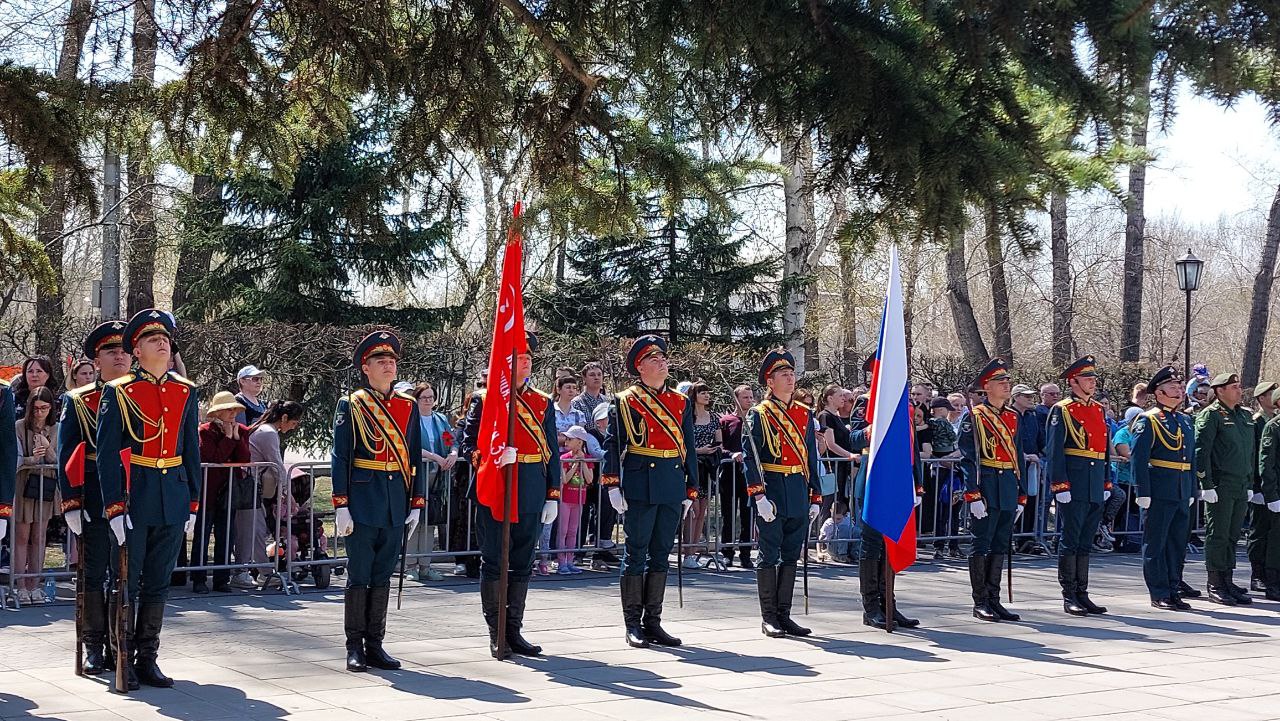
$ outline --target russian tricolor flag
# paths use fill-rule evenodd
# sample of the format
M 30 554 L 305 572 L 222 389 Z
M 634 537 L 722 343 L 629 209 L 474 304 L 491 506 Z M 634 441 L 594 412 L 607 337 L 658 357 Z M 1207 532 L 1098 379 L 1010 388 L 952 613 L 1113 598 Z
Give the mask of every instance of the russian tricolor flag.
M 888 560 L 896 573 L 914 564 L 916 549 L 914 450 L 912 409 L 910 405 L 902 291 L 898 251 L 895 244 L 890 250 L 889 278 L 878 348 L 873 362 L 871 391 L 866 419 L 871 425 L 872 436 L 869 448 L 862 520 L 884 535 Z

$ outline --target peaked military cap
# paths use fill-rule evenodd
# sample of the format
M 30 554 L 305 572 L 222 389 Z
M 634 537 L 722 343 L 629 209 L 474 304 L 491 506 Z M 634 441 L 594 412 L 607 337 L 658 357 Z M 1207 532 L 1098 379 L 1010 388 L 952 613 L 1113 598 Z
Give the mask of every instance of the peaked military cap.
M 176 331 L 172 316 L 168 313 L 157 309 L 152 308 L 142 310 L 135 314 L 128 322 L 123 330 L 121 343 L 125 351 L 131 355 L 139 340 L 152 334 L 161 333 L 172 339 Z
M 1146 389 L 1146 393 L 1154 393 L 1158 386 L 1166 382 L 1173 381 L 1181 381 L 1182 379 L 1180 372 L 1170 364 L 1155 372 L 1148 382 Z
M 656 353 L 667 354 L 668 346 L 664 338 L 655 334 L 648 334 L 637 338 L 633 342 L 627 356 L 626 363 L 627 369 L 634 374 L 639 374 L 639 364 L 648 357 Z
M 118 346 L 123 346 L 123 336 L 126 325 L 123 321 L 115 320 L 102 323 L 94 328 L 86 338 L 83 345 L 83 354 L 85 358 L 94 359 L 99 351 Z
M 533 332 L 526 330 L 525 334 L 526 338 L 527 352 L 531 355 L 536 352 L 539 342 L 537 337 Z
M 767 353 L 761 363 L 759 371 L 759 382 L 763 385 L 770 376 L 775 372 L 782 369 L 795 369 L 795 363 L 793 355 L 781 347 Z
M 1211 388 L 1216 388 L 1234 383 L 1239 382 L 1239 378 L 1238 374 L 1232 373 L 1223 373 L 1214 377 L 1209 384 Z
M 1273 392 L 1277 389 L 1278 385 L 1274 382 L 1265 381 L 1258 384 L 1255 388 L 1252 394 L 1252 397 L 1257 398 Z
M 1001 358 L 994 358 L 984 367 L 977 377 L 974 384 L 977 388 L 981 389 L 989 382 L 1001 380 L 1007 380 L 1011 377 L 1008 372 L 1008 364 Z
M 388 355 L 398 359 L 401 351 L 401 341 L 393 332 L 384 330 L 371 333 L 364 338 L 356 345 L 354 353 L 354 362 L 357 369 L 371 359 L 375 357 Z
M 1097 377 L 1095 358 L 1091 354 L 1078 359 L 1066 368 L 1061 374 L 1061 378 L 1067 380 L 1077 377 Z

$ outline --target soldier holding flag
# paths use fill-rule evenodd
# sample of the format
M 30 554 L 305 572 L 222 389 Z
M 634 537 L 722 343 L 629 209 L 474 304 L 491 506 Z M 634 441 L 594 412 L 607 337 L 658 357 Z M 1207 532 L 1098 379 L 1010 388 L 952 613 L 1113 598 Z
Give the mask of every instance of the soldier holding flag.
M 601 487 L 608 489 L 609 502 L 623 518 L 626 544 L 621 571 L 621 598 L 627 644 L 642 649 L 651 643 L 678 647 L 682 642 L 660 627 L 670 554 L 680 521 L 691 506 L 698 490 L 692 400 L 668 386 L 667 342 L 659 336 L 650 334 L 635 339 L 627 356 L 626 367 L 639 378 L 639 383 L 618 393 L 611 403 Z
M 333 504 L 336 511 L 335 528 L 340 535 L 346 536 L 348 583 L 344 593 L 344 624 L 348 671 L 363 672 L 370 666 L 386 670 L 399 669 L 401 663 L 383 650 L 391 579 L 405 539 L 410 538 L 418 526 L 425 503 L 425 471 L 422 467 L 419 413 L 416 401 L 408 394 L 393 391 L 402 344 L 396 335 L 388 331 L 377 331 L 366 336 L 355 348 L 354 363 L 362 380 L 361 386 L 338 401 L 334 424 L 332 458 Z
M 98 412 L 105 385 L 129 373 L 130 358 L 123 348 L 123 332 L 125 325 L 122 321 L 110 321 L 97 326 L 83 342 L 84 357 L 92 359 L 98 374 L 95 382 L 68 392 L 63 399 L 59 435 L 59 473 L 64 519 L 70 531 L 80 538 L 82 550 L 79 563 L 83 576 L 76 589 L 81 607 L 81 622 L 79 630 L 85 653 L 81 670 L 84 674 L 97 675 L 115 666 L 105 655 L 107 635 L 107 607 L 105 593 L 111 550 L 110 530 L 104 512 L 97 466 L 97 444 Z

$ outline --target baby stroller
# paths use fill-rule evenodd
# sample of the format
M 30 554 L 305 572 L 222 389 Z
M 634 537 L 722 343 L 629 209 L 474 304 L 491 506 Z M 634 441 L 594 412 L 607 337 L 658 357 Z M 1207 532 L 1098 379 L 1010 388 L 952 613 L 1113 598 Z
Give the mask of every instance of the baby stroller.
M 290 495 L 285 501 L 286 508 L 278 508 L 278 516 L 281 520 L 277 537 L 285 532 L 284 518 L 289 518 L 287 550 L 278 543 L 268 544 L 268 554 L 277 559 L 278 569 L 282 575 L 287 571 L 289 561 L 322 561 L 328 558 L 328 540 L 325 534 L 323 519 L 319 513 L 311 514 L 311 496 L 313 486 L 310 473 L 296 466 L 290 474 Z M 334 567 L 326 563 L 314 563 L 307 565 L 294 566 L 291 579 L 295 584 L 304 581 L 308 575 L 312 576 L 317 589 L 329 588 Z

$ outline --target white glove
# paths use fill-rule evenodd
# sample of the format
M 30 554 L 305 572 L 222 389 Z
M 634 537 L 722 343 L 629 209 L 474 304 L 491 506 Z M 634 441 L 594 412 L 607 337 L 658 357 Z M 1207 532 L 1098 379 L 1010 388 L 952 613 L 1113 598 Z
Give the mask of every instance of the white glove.
M 1135 502 L 1138 507 L 1145 510 L 1149 509 L 1152 500 L 1151 497 L 1137 497 Z
M 354 530 L 354 523 L 349 508 L 344 506 L 336 509 L 335 528 L 337 535 L 342 536 L 349 536 Z
M 421 510 L 415 508 L 410 511 L 405 521 L 406 531 L 406 542 L 412 538 L 421 520 Z
M 1218 495 L 1215 489 L 1206 489 L 1201 492 L 1201 498 L 1204 502 L 1212 504 L 1218 502 Z
M 969 509 L 972 517 L 979 520 L 985 518 L 987 515 L 987 510 L 985 502 L 981 500 L 970 502 Z
M 912 504 L 916 507 L 919 507 L 921 505 L 922 501 L 922 496 L 918 495 L 914 496 L 914 504 Z
M 184 526 L 184 534 L 188 539 L 192 539 L 194 535 L 196 520 L 196 514 L 190 514 Z
M 776 518 L 776 508 L 765 496 L 761 495 L 756 498 L 755 504 L 757 512 L 760 518 L 765 522 L 773 522 Z
M 809 519 L 811 524 L 815 520 L 816 520 L 820 513 L 820 506 L 817 504 L 811 504 L 809 508 Z
M 5 538 L 7 533 L 7 519 L 0 518 L 0 539 Z
M 1017 523 L 1023 514 L 1025 510 L 1025 505 L 1018 505 L 1015 511 L 1014 522 Z
M 1280 513 L 1280 499 L 1266 504 L 1267 509 L 1272 512 Z
M 609 501 L 617 513 L 624 514 L 628 509 L 628 505 L 624 496 L 620 488 L 616 487 L 611 487 L 608 492 Z
M 541 515 L 540 522 L 545 525 L 554 522 L 557 517 L 559 502 L 554 500 L 549 500 L 544 503 Z
M 502 467 L 516 463 L 517 459 L 517 450 L 513 447 L 508 447 L 503 452 L 498 462 L 498 466 Z
M 686 498 L 682 503 L 681 519 L 684 520 L 687 516 L 693 504 L 692 500 Z
M 81 509 L 76 509 L 64 515 L 64 520 L 70 532 L 77 536 L 82 536 L 84 513 Z M 4 535 L 0 530 L 0 538 Z
M 1070 503 L 1072 499 L 1071 492 L 1069 491 L 1063 491 L 1055 494 L 1055 499 L 1058 503 L 1063 504 Z
M 1104 490 L 1104 502 L 1109 500 L 1112 494 L 1112 492 L 1108 490 Z
M 125 513 L 112 518 L 109 523 L 110 528 L 117 541 L 117 545 L 124 546 L 126 542 L 126 526 L 132 528 L 131 521 Z
M 1264 495 L 1259 492 L 1251 495 L 1249 499 L 1249 503 L 1259 505 L 1265 505 L 1266 503 Z

